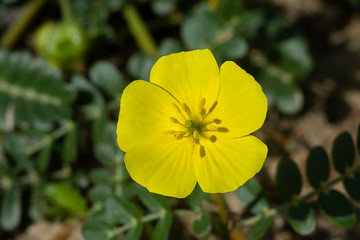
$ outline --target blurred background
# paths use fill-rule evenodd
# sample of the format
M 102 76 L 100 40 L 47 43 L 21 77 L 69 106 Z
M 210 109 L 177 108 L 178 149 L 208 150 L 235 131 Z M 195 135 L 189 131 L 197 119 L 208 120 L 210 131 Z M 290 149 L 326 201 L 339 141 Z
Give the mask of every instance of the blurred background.
M 360 194 L 359 159 L 360 85 L 360 0 L 205 0 L 0 0 L 0 239 L 35 240 L 177 239 L 360 239 L 359 206 Z M 159 57 L 177 52 L 205 48 L 212 50 L 219 65 L 228 60 L 234 61 L 252 75 L 261 85 L 268 99 L 269 109 L 265 125 L 255 135 L 268 144 L 269 152 L 264 169 L 244 189 L 225 194 L 222 203 L 226 205 L 227 218 L 224 222 L 222 207 L 213 196 L 203 193 L 198 187 L 191 196 L 184 200 L 171 199 L 151 194 L 130 179 L 123 162 L 123 153 L 117 147 L 115 132 L 121 94 L 128 83 L 136 79 L 149 80 L 150 69 Z M 307 223 L 303 225 L 289 221 L 289 212 L 276 208 L 290 201 L 279 190 L 279 164 L 283 158 L 291 158 L 296 165 L 294 181 L 300 181 L 300 187 L 292 192 L 295 196 L 305 196 L 315 190 L 307 166 L 313 148 L 320 146 L 331 161 L 336 161 L 336 142 L 340 142 L 345 155 L 352 151 L 354 156 L 347 167 L 357 166 L 357 170 L 342 171 L 337 163 L 320 165 L 319 171 L 329 168 L 327 180 L 348 178 L 355 179 L 351 190 L 344 184 L 331 184 L 332 188 L 346 196 L 346 200 L 334 200 L 335 206 L 349 204 L 351 210 L 344 215 L 328 212 L 322 202 L 317 203 L 317 192 L 306 199 L 312 210 Z M 264 212 L 275 208 L 279 210 L 269 219 L 263 218 Z M 284 187 L 291 190 L 293 182 Z

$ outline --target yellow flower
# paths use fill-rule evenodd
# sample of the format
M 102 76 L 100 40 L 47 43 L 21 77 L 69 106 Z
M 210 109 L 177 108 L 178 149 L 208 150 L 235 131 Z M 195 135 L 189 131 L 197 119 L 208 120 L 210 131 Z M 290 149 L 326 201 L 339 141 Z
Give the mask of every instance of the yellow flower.
M 198 181 L 203 192 L 218 193 L 233 191 L 243 184 L 260 170 L 267 155 L 267 148 L 265 144 L 250 134 L 261 127 L 266 116 L 267 106 L 267 100 L 260 85 L 247 73 L 232 61 L 225 62 L 219 70 L 218 66 L 210 50 L 196 50 L 173 54 L 160 58 L 153 67 L 150 76 L 150 83 L 142 80 L 137 80 L 128 85 L 122 95 L 117 131 L 119 147 L 125 152 L 125 162 L 128 172 L 135 181 L 144 186 L 151 192 L 173 197 L 184 198 L 190 194 Z

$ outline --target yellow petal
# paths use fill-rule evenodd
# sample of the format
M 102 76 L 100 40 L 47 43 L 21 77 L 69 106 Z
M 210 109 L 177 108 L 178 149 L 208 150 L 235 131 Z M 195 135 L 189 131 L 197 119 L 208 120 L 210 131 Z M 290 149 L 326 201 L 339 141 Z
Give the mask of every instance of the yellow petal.
M 202 158 L 199 154 L 195 154 L 196 159 L 195 164 L 195 174 L 200 186 L 204 192 L 215 193 L 221 193 L 235 190 L 255 175 L 262 167 L 267 154 L 267 146 L 254 136 L 250 135 L 241 138 L 229 139 L 219 139 L 215 142 L 207 141 L 203 139 L 199 143 L 203 145 L 203 149 Z
M 231 138 L 245 136 L 255 131 L 261 127 L 265 119 L 267 110 L 267 99 L 260 86 L 251 75 L 246 72 L 232 61 L 228 61 L 223 64 L 220 69 L 220 90 L 218 98 L 218 104 L 212 113 L 206 119 L 221 119 L 221 127 L 227 128 L 229 131 L 222 133 L 217 134 L 226 138 Z
M 219 89 L 219 69 L 215 59 L 211 52 L 207 50 L 199 50 L 177 53 L 162 57 L 156 62 L 152 69 L 150 76 L 150 81 L 162 87 L 168 91 L 177 99 L 182 103 L 186 103 L 193 114 L 198 111 L 199 102 L 205 97 L 205 108 L 209 108 L 216 100 Z
M 156 138 L 165 136 L 164 132 L 174 130 L 182 130 L 185 128 L 180 125 L 173 122 L 170 118 L 174 118 L 180 120 L 182 117 L 176 110 L 173 104 L 177 102 L 171 95 L 157 85 L 141 80 L 137 80 L 128 85 L 122 94 L 119 117 L 117 127 L 117 139 L 120 149 L 126 152 L 132 145 L 141 145 L 142 141 L 147 141 L 152 138 Z
M 192 141 L 188 139 L 182 139 L 175 142 L 172 137 L 167 135 L 166 137 L 156 139 L 152 139 L 148 143 L 144 143 L 140 146 L 132 147 L 125 155 L 125 165 L 131 177 L 138 183 L 144 186 L 151 192 L 168 196 L 180 198 L 184 198 L 190 194 L 196 185 L 196 180 L 194 170 L 193 147 Z

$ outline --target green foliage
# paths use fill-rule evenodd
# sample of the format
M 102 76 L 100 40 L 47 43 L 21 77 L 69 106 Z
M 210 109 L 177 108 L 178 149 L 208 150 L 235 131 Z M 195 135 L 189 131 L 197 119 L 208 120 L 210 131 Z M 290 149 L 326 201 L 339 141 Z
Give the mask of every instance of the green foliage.
M 348 132 L 345 132 L 337 137 L 335 140 L 332 151 L 333 162 L 335 169 L 339 172 L 343 174 L 345 174 L 347 169 L 352 167 L 353 164 L 355 159 L 355 151 L 353 142 L 351 136 Z
M 312 233 L 315 229 L 316 223 L 315 215 L 314 212 L 311 207 L 308 203 L 301 202 L 299 205 L 294 205 L 290 207 L 289 214 L 289 222 L 293 229 L 298 233 L 302 235 L 308 235 Z
M 70 106 L 73 99 L 73 94 L 64 83 L 61 82 L 61 74 L 58 70 L 48 67 L 45 62 L 39 59 L 35 59 L 25 52 L 17 52 L 11 53 L 4 50 L 0 50 L 0 129 L 5 130 L 11 130 L 12 126 L 16 125 L 25 128 L 33 127 L 40 128 L 49 128 L 53 122 L 69 118 L 71 113 Z
M 58 217 L 64 217 L 64 215 L 72 216 L 79 218 L 83 218 L 87 215 L 87 211 L 86 202 L 79 191 L 69 184 L 67 183 L 50 183 L 44 186 L 44 190 L 45 194 L 49 199 L 52 205 L 50 211 L 53 214 Z
M 263 192 L 261 186 L 254 181 L 253 180 L 249 180 L 248 182 L 241 187 L 236 191 L 238 197 L 244 206 L 254 214 L 259 214 L 269 207 L 269 205 L 270 205 Z
M 0 222 L 2 229 L 7 230 L 7 231 L 15 229 L 20 222 L 22 209 L 21 208 L 22 203 L 21 202 L 21 192 L 19 188 L 20 187 L 13 183 L 9 183 L 13 185 L 6 189 L 4 192 L 1 203 L 0 219 L 1 221 Z
M 360 199 L 360 166 L 353 167 L 354 157 L 355 159 L 354 146 L 350 133 L 344 132 L 335 139 L 332 150 L 334 161 L 334 166 L 342 175 L 335 179 L 329 180 L 330 165 L 326 151 L 321 147 L 312 148 L 307 159 L 306 170 L 308 181 L 315 190 L 303 196 L 299 196 L 302 186 L 302 181 L 300 173 L 296 164 L 290 159 L 285 159 L 281 161 L 278 167 L 276 175 L 277 185 L 279 195 L 286 201 L 284 204 L 274 208 L 270 208 L 269 204 L 261 193 L 261 187 L 254 182 L 250 181 L 236 191 L 241 202 L 255 215 L 248 222 L 255 222 L 250 232 L 251 239 L 259 239 L 264 235 L 270 226 L 274 215 L 287 210 L 287 220 L 294 231 L 301 235 L 309 235 L 315 230 L 316 224 L 315 214 L 311 206 L 307 201 L 317 196 L 316 201 L 319 206 L 321 211 L 332 223 L 341 228 L 350 229 L 354 227 L 357 221 L 355 212 L 349 200 L 341 193 L 330 188 L 341 180 L 350 197 L 357 201 Z
M 319 189 L 322 185 L 324 183 L 328 180 L 330 172 L 330 166 L 327 154 L 324 148 L 320 147 L 316 147 L 316 148 L 311 149 L 307 161 L 306 170 L 308 179 L 312 187 Z
M 318 201 L 322 212 L 328 217 L 330 221 L 339 227 L 346 229 L 350 229 L 354 227 L 356 223 L 356 216 L 354 211 L 350 203 L 341 193 L 334 190 L 328 192 L 320 193 Z
M 279 194 L 285 201 L 292 201 L 296 196 L 300 194 L 302 186 L 302 182 L 300 173 L 296 164 L 290 159 L 285 159 L 279 164 L 276 176 L 276 180 Z

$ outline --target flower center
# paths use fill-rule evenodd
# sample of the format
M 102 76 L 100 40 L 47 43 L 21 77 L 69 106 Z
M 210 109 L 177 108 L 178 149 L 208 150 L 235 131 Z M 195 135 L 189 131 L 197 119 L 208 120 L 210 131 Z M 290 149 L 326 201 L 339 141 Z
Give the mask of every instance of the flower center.
M 175 139 L 179 140 L 185 138 L 192 137 L 194 144 L 199 146 L 199 153 L 202 158 L 206 155 L 204 146 L 200 142 L 201 139 L 209 139 L 213 143 L 217 142 L 216 132 L 228 132 L 229 130 L 224 127 L 219 127 L 222 121 L 218 119 L 207 120 L 208 115 L 217 107 L 218 102 L 216 101 L 210 106 L 208 110 L 205 107 L 206 98 L 202 98 L 199 103 L 198 112 L 193 114 L 190 109 L 186 103 L 182 103 L 179 107 L 177 104 L 173 104 L 173 105 L 177 112 L 181 115 L 182 119 L 178 119 L 174 117 L 169 117 L 170 121 L 183 127 L 183 130 L 172 130 L 163 132 L 166 134 L 174 134 Z

